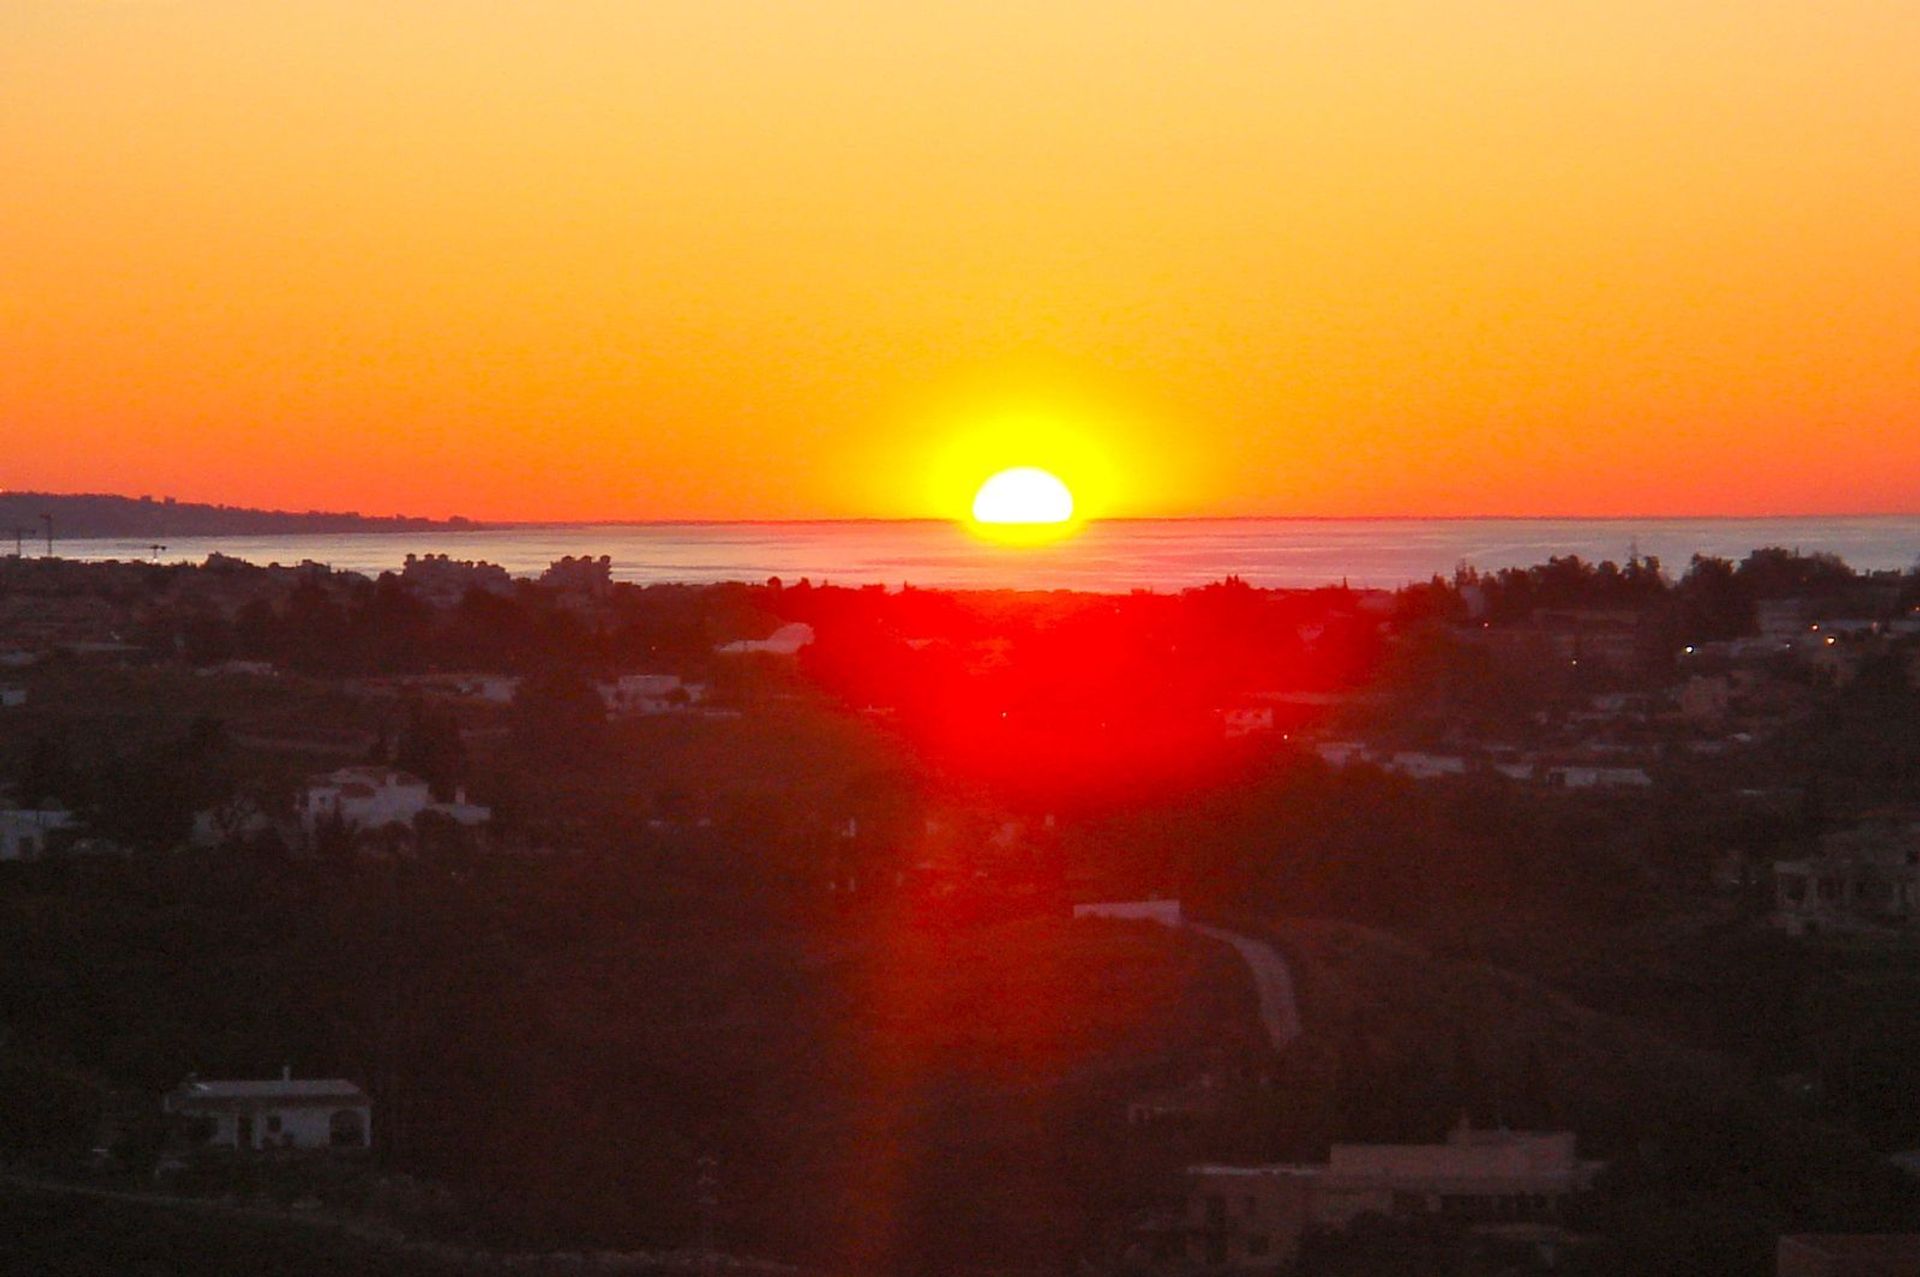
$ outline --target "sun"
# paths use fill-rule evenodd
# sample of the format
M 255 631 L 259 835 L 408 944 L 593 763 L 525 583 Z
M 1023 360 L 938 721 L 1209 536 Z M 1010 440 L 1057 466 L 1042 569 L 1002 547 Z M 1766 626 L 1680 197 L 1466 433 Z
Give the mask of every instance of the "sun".
M 1060 534 L 1070 528 L 1074 521 L 1075 503 L 1067 484 L 1051 472 L 1031 465 L 1000 470 L 982 483 L 975 494 L 971 509 L 973 521 L 979 527 L 1004 539 L 1009 532 L 1030 540 L 1034 534 Z

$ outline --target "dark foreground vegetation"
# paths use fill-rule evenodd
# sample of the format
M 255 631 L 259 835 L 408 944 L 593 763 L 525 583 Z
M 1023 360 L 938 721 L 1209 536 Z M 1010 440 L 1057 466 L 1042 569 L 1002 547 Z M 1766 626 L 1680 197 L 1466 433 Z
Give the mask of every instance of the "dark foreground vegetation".
M 1915 1229 L 1915 1194 L 1886 1156 L 1920 1145 L 1920 947 L 1903 924 L 1791 937 L 1773 926 L 1771 866 L 1920 811 L 1920 713 L 1911 620 L 1920 579 L 1771 551 L 1739 563 L 1552 565 L 1381 595 L 1220 585 L 1174 597 L 829 590 L 802 584 L 629 589 L 582 574 L 445 591 L 443 572 L 368 581 L 306 570 L 0 562 L 0 645 L 21 651 L 0 761 L 17 805 L 71 811 L 75 827 L 44 855 L 0 868 L 0 1152 L 33 1175 L 311 1209 L 488 1250 L 669 1249 L 702 1244 L 846 1273 L 1117 1271 L 1189 1161 L 1311 1161 L 1336 1140 L 1432 1140 L 1457 1120 L 1574 1131 L 1608 1170 L 1575 1219 L 1566 1272 L 1763 1272 L 1780 1232 Z M 345 1169 L 200 1157 L 178 1165 L 154 1099 L 185 1076 L 270 1077 L 289 1063 L 303 1076 L 352 1077 L 375 1098 L 374 1150 Z M 221 1247 L 283 1246 L 243 1223 L 0 1189 L 15 1253 L 51 1271 L 227 1272 Z M 309 773 L 372 759 L 489 806 L 487 826 L 314 832 L 295 807 Z M 1223 945 L 1149 924 L 1070 920 L 1072 902 L 1162 895 L 1276 945 L 1294 966 L 1306 1034 L 1279 1054 L 1262 1035 L 1247 974 Z M 1387 1232 L 1315 1242 L 1302 1272 L 1499 1271 L 1456 1238 Z M 597 685 L 624 674 L 673 675 L 702 692 L 610 720 Z M 402 1257 L 327 1248 L 253 1270 L 437 1272 Z M 1140 1095 L 1200 1088 L 1210 1097 L 1189 1123 L 1147 1131 L 1126 1120 Z M 798 622 L 813 638 L 794 656 L 716 650 Z M 479 677 L 519 679 L 504 700 L 468 691 Z M 1744 649 L 1790 603 L 1781 644 Z

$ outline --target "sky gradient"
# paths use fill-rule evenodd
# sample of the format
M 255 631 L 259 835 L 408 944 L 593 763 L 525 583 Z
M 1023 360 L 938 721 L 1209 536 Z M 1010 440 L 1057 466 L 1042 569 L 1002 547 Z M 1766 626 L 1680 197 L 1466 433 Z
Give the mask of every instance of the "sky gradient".
M 1759 514 L 1920 510 L 1920 5 L 1891 0 L 1521 4 L 1448 0 L 1291 0 L 1287 3 L 868 0 L 525 0 L 0 0 L 0 404 L 7 487 L 152 493 L 241 504 L 501 518 L 729 518 L 960 515 L 986 472 L 1019 463 L 1057 468 L 1088 515 Z

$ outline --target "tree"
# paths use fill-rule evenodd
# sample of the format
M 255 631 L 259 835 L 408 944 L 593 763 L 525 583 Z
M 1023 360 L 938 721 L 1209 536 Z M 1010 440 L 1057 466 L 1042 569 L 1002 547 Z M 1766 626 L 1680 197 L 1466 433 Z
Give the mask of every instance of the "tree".
M 75 783 L 73 767 L 64 744 L 44 735 L 38 735 L 33 740 L 16 785 L 16 798 L 23 807 L 36 808 L 52 803 L 72 800 Z
M 1682 614 L 1682 629 L 1686 638 L 1701 641 L 1724 640 L 1754 633 L 1757 627 L 1754 598 L 1748 583 L 1740 579 L 1733 564 L 1727 559 L 1696 554 L 1679 586 Z
M 427 781 L 436 797 L 445 800 L 465 778 L 468 760 L 457 724 L 451 714 L 415 697 L 407 706 L 407 716 L 393 751 L 394 765 Z
M 93 776 L 85 814 L 89 827 L 109 840 L 145 850 L 168 850 L 185 841 L 191 832 L 194 810 L 192 769 L 176 750 L 158 750 L 138 755 L 114 757 L 106 761 Z
M 573 761 L 593 754 L 604 745 L 606 710 L 595 684 L 584 674 L 570 667 L 554 666 L 523 680 L 512 704 L 511 727 L 513 746 L 530 761 L 545 759 Z

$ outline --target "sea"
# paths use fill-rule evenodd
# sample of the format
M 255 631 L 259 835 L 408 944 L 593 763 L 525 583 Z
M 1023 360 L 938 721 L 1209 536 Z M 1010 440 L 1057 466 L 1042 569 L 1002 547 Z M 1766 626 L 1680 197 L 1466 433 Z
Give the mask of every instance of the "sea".
M 1485 572 L 1540 563 L 1555 555 L 1621 562 L 1632 555 L 1655 556 L 1676 576 L 1696 553 L 1738 559 L 1756 547 L 1771 546 L 1837 554 L 1858 570 L 1914 568 L 1920 561 L 1920 515 L 1786 518 L 1528 519 L 1204 519 L 1099 521 L 1054 544 L 1016 547 L 982 541 L 961 524 L 942 521 L 884 521 L 583 524 L 414 532 L 179 538 L 162 548 L 114 539 L 61 541 L 55 550 L 62 558 L 198 562 L 217 552 L 260 564 L 314 562 L 371 575 L 402 568 L 407 555 L 441 554 L 499 564 L 515 575 L 535 575 L 561 556 L 609 556 L 614 579 L 645 584 L 767 580 L 900 587 L 1176 591 L 1233 576 L 1262 587 L 1308 587 L 1344 582 L 1357 587 L 1393 588 L 1467 565 Z

